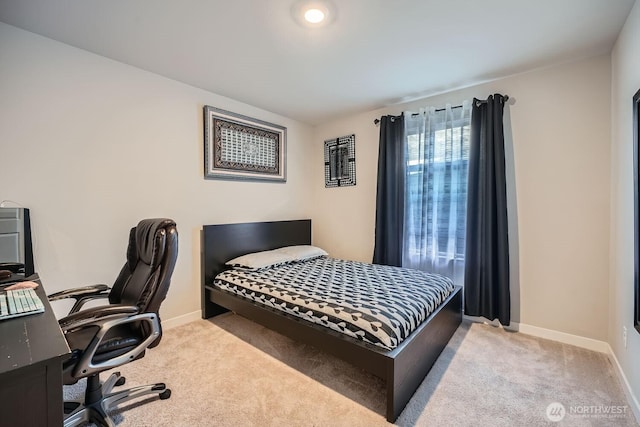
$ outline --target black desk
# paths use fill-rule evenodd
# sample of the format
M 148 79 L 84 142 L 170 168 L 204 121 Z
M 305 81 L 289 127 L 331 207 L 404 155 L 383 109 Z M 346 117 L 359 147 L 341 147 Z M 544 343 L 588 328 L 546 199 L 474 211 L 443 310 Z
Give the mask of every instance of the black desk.
M 63 421 L 62 359 L 69 353 L 69 348 L 52 309 L 46 297 L 45 291 L 41 285 L 36 290 L 45 307 L 46 312 L 0 321 L 0 426 L 61 426 Z

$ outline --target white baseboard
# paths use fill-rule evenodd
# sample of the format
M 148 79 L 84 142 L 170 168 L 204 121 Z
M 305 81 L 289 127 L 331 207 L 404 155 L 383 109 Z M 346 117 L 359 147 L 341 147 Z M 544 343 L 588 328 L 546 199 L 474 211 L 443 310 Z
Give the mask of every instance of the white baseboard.
M 511 326 L 507 329 L 512 329 L 516 331 L 538 337 L 560 342 L 595 351 L 608 354 L 610 353 L 610 345 L 606 342 L 580 336 L 548 329 L 520 323 L 511 322 Z
M 196 311 L 162 321 L 162 328 L 166 330 L 192 322 L 201 318 L 201 310 Z
M 609 344 L 603 341 L 593 339 L 575 335 L 539 327 L 515 322 L 511 322 L 509 326 L 503 327 L 506 330 L 519 332 L 537 337 L 572 345 L 583 348 L 608 354 L 610 350 Z M 486 323 L 493 326 L 502 327 L 497 320 L 491 321 L 480 317 L 466 316 L 465 314 L 464 319 L 474 322 Z
M 618 375 L 618 377 L 622 385 L 622 387 L 633 412 L 637 422 L 640 423 L 640 404 L 632 389 L 622 368 L 611 346 L 607 344 L 609 357 Z

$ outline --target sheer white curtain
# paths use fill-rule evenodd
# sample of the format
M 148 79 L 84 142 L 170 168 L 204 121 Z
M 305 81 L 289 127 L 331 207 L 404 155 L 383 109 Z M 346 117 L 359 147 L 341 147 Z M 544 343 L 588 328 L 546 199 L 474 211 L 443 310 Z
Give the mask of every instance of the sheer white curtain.
M 462 106 L 452 108 L 449 104 L 443 109 L 428 108 L 416 113 L 405 113 L 406 155 L 405 204 L 403 266 L 445 275 L 453 279 L 456 284 L 462 285 L 464 277 L 464 266 L 467 188 L 471 103 L 465 101 Z

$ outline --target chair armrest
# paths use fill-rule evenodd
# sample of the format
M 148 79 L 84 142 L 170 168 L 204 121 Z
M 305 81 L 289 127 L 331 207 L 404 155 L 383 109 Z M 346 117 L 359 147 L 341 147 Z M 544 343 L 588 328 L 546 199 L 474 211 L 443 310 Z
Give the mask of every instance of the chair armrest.
M 71 298 L 78 298 L 96 295 L 101 295 L 106 292 L 107 294 L 110 289 L 108 285 L 102 284 L 97 284 L 95 285 L 81 287 L 65 290 L 48 295 L 47 297 L 49 301 L 54 301 L 62 299 Z
M 134 306 L 108 306 L 114 310 L 98 310 L 104 307 L 96 307 L 97 311 L 102 311 L 104 315 L 95 320 L 87 318 L 73 322 L 62 330 L 66 333 L 73 329 L 92 326 L 99 326 L 99 329 L 85 350 L 73 369 L 72 376 L 78 378 L 86 376 L 119 366 L 134 360 L 150 346 L 161 334 L 160 322 L 157 313 L 148 313 L 134 314 L 126 313 L 133 310 L 138 311 Z M 121 355 L 99 363 L 93 361 L 94 355 L 111 328 L 128 323 L 141 323 L 146 322 L 149 326 L 147 334 L 143 341 L 134 348 Z M 85 311 L 69 316 L 70 317 L 79 317 Z
M 94 307 L 75 313 L 69 315 L 59 320 L 59 325 L 63 332 L 87 326 L 101 326 L 106 322 L 115 319 L 126 318 L 136 314 L 140 311 L 134 306 L 115 304 L 97 307 Z
M 109 297 L 110 287 L 104 284 L 93 285 L 65 290 L 48 295 L 48 300 L 52 302 L 64 299 L 72 298 L 77 300 L 69 312 L 71 314 L 78 312 L 83 307 L 86 302 L 96 299 Z

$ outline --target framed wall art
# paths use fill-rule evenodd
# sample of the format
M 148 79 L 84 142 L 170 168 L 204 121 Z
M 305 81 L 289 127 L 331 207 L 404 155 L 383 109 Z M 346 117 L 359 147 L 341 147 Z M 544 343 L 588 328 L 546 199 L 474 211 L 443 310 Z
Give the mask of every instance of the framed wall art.
M 352 186 L 356 185 L 355 157 L 355 134 L 345 136 L 324 141 L 325 179 L 325 187 L 328 188 L 348 186 Z
M 210 106 L 204 106 L 204 160 L 205 172 L 203 176 L 207 179 L 254 180 L 280 182 L 286 182 L 286 128 L 281 126 L 234 113 Z

